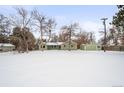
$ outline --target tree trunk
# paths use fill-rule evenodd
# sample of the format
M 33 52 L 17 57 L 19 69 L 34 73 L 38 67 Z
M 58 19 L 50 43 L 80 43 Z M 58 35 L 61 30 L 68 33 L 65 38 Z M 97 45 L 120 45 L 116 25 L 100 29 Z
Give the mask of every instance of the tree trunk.
M 22 49 L 21 44 L 21 40 L 19 38 L 19 43 L 17 49 L 18 53 L 21 53 L 21 47 Z
M 51 29 L 49 32 L 49 37 L 48 42 L 50 42 L 51 34 Z
M 28 47 L 28 42 L 26 40 L 26 52 L 28 53 L 29 52 Z
M 42 53 L 44 51 L 43 46 L 43 39 L 41 42 L 41 47 Z
M 104 52 L 106 52 L 106 46 L 104 46 Z
M 41 36 L 41 47 L 42 53 L 44 51 L 43 48 L 43 36 L 42 25 L 40 26 Z

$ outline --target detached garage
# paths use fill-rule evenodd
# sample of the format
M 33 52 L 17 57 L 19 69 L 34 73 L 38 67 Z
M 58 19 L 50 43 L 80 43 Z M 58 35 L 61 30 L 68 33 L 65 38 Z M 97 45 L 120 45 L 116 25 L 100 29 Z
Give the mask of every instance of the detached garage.
M 88 51 L 93 50 L 101 50 L 101 46 L 96 44 L 82 44 L 80 47 L 81 50 L 90 50 Z

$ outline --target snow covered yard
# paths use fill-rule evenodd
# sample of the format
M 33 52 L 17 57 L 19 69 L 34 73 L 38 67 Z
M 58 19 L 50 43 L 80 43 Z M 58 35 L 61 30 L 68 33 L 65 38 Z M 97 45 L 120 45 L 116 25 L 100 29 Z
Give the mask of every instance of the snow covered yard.
M 79 50 L 75 51 L 58 51 L 52 50 L 50 51 L 43 51 L 45 52 L 39 51 L 34 51 L 32 52 L 19 54 L 10 52 L 2 53 L 0 53 L 0 86 L 28 86 L 56 86 L 84 86 L 111 86 L 124 86 L 124 52 L 113 52 L 93 51 L 83 51 Z

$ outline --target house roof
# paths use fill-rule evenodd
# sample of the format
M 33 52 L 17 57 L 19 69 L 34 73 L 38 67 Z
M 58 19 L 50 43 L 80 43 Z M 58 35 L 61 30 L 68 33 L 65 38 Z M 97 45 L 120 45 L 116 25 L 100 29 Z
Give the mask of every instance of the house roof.
M 0 43 L 0 47 L 3 46 L 15 46 L 9 43 Z
M 49 42 L 47 43 L 45 44 L 47 45 L 61 45 L 65 42 Z
M 77 40 L 78 38 L 79 37 L 74 37 L 74 36 L 70 38 L 73 40 Z
M 98 44 L 92 43 L 94 44 L 90 43 L 92 44 L 80 44 L 83 45 L 95 45 L 100 46 L 100 44 Z
M 41 38 L 48 40 L 49 38 L 49 36 L 44 36 Z

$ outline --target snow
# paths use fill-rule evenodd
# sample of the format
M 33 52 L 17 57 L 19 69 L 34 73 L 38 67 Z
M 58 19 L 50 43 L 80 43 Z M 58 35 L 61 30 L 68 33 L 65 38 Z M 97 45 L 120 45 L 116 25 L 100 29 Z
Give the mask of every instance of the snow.
M 65 42 L 47 42 L 46 45 L 61 45 Z
M 37 86 L 35 87 L 41 86 L 45 87 L 46 86 L 73 86 L 78 87 L 83 86 L 98 87 L 105 86 L 109 87 L 114 86 L 112 87 L 120 86 L 124 86 L 124 52 L 114 52 L 110 51 L 105 52 L 101 51 L 84 51 L 78 50 L 74 51 L 52 50 L 47 51 L 47 50 L 43 52 L 41 51 L 33 51 L 28 53 L 23 53 L 19 54 L 15 52 L 10 52 L 0 53 L 0 86 L 23 86 Z
M 72 40 L 77 40 L 79 38 L 72 36 L 74 37 L 71 37 Z
M 9 43 L 0 43 L 0 47 L 3 46 L 15 46 Z

